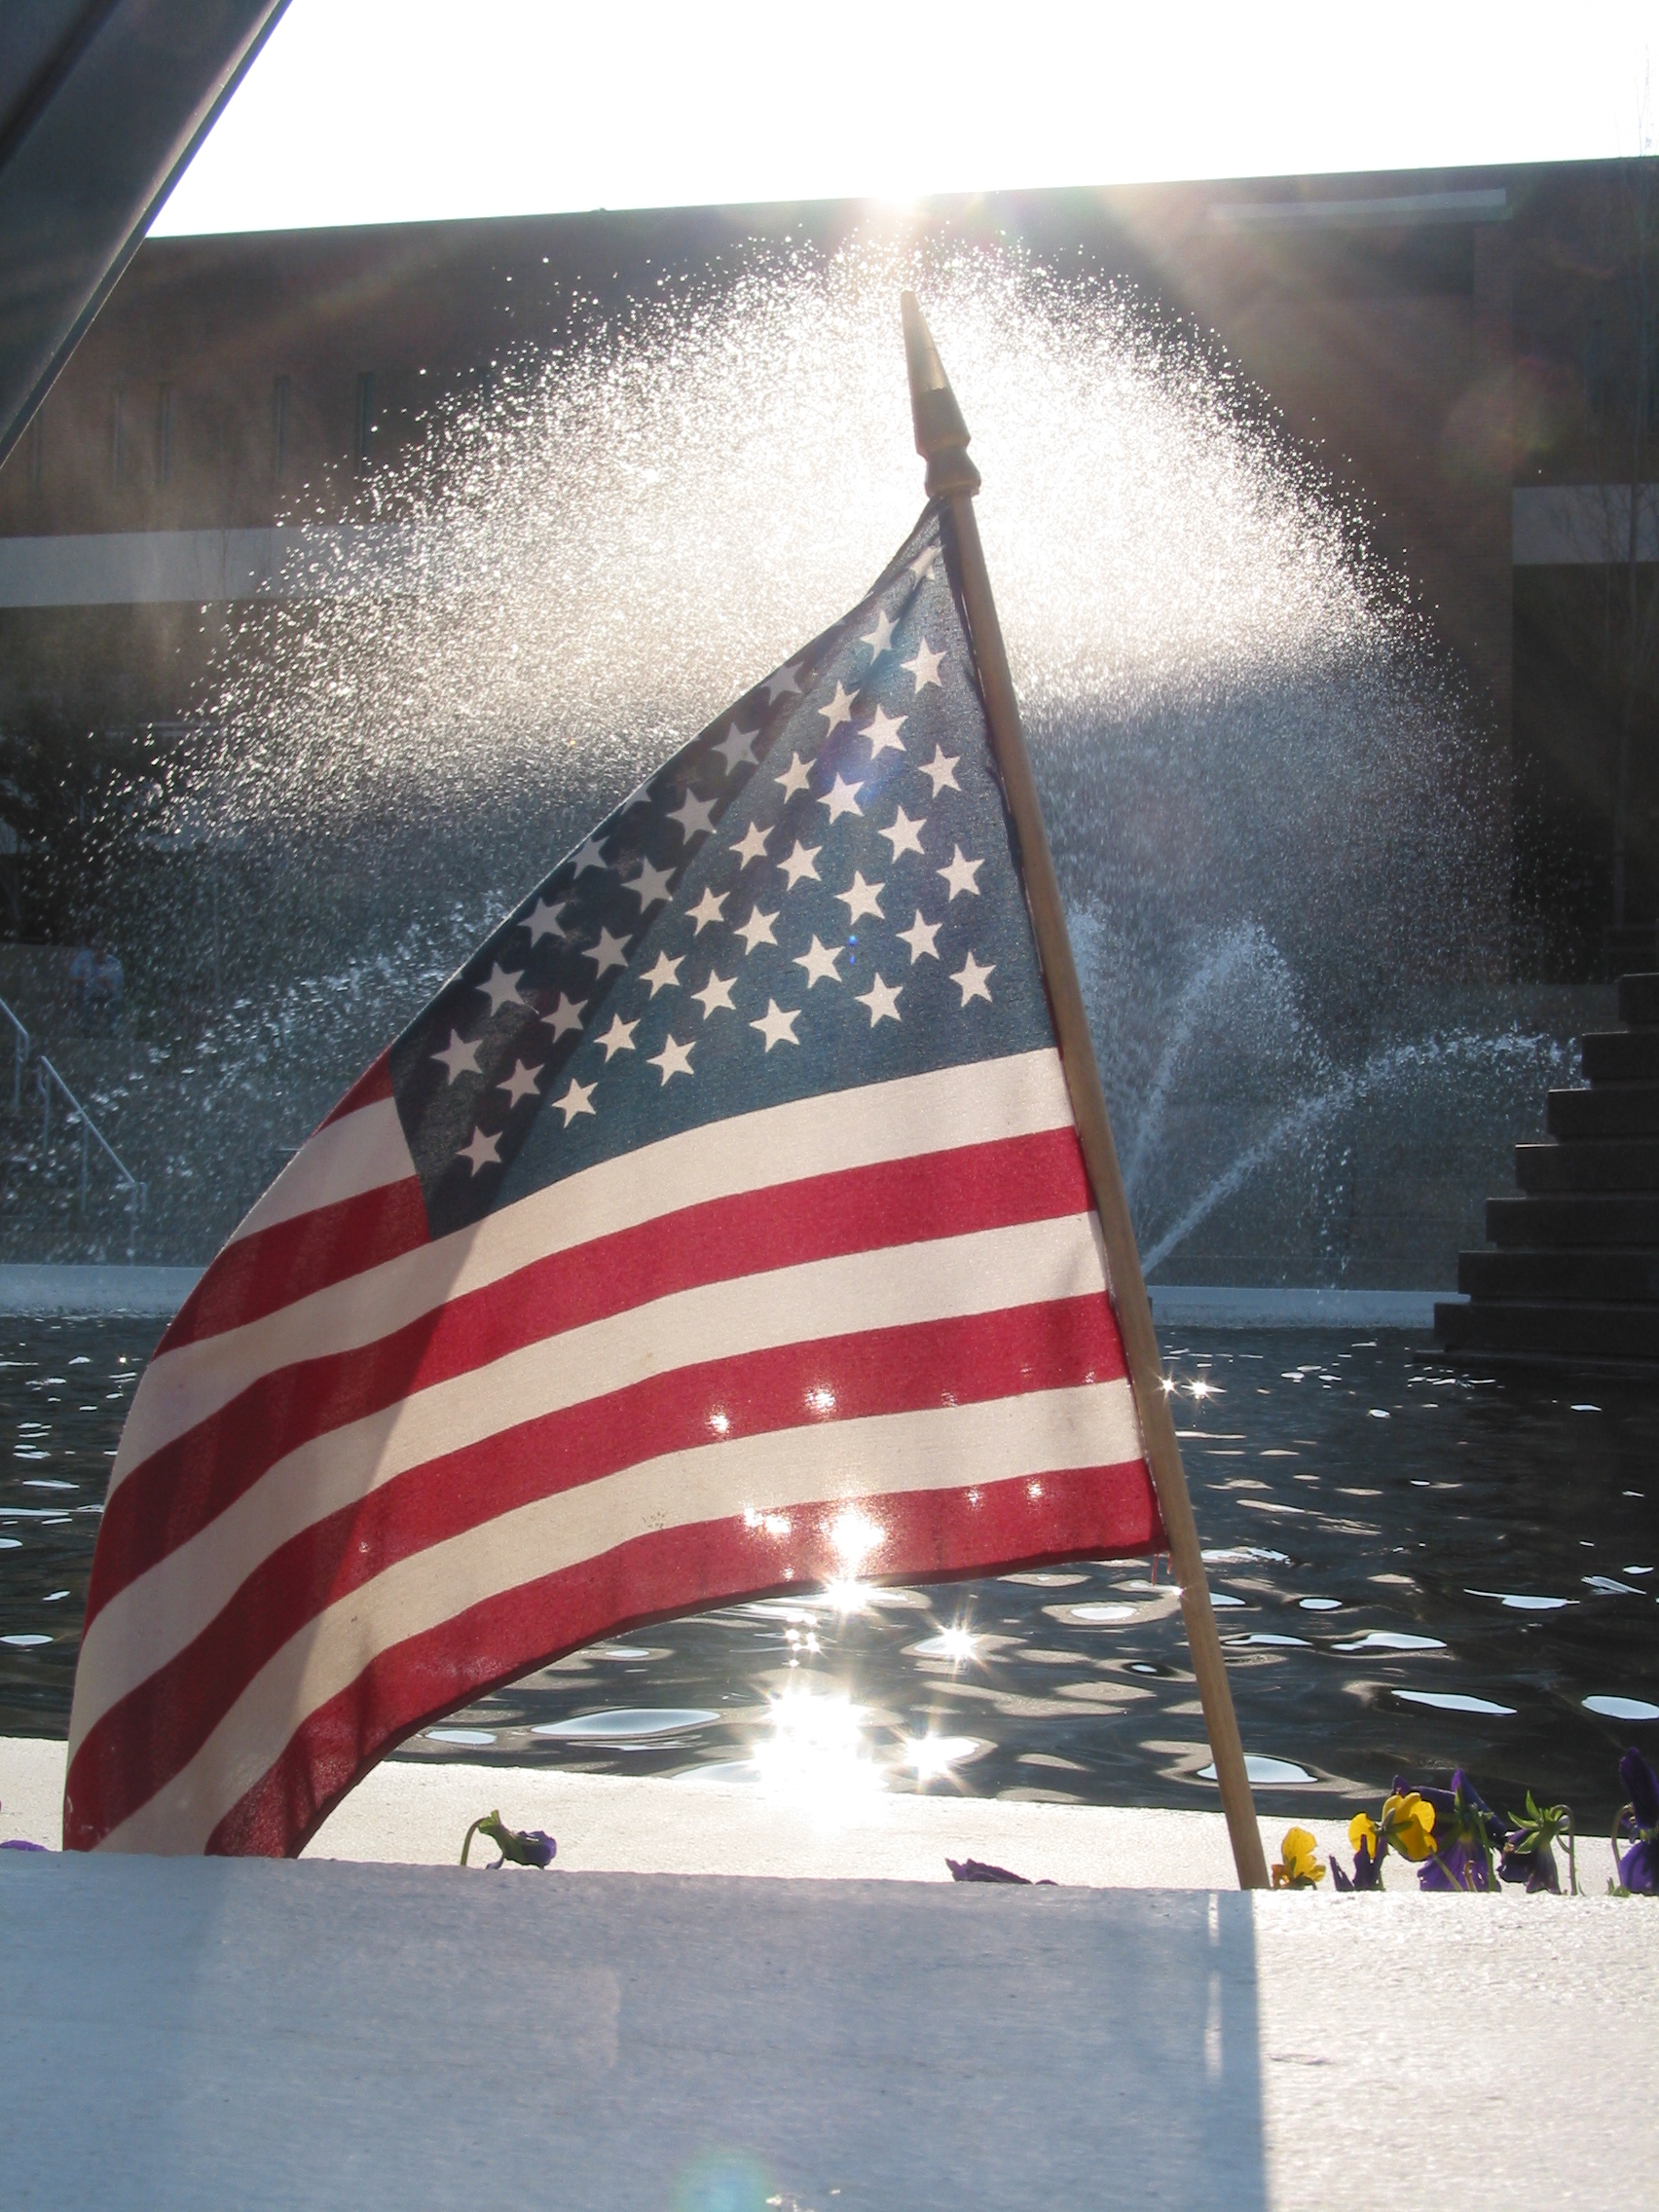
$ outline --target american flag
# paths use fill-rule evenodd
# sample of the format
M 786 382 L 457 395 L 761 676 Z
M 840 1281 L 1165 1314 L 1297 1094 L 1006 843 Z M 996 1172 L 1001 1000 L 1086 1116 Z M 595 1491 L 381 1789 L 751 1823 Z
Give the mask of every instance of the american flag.
M 370 1765 L 423 1724 L 589 1641 L 679 1610 L 841 1578 L 947 1578 L 1055 1559 L 1164 1549 L 1089 1195 L 952 569 L 948 520 L 933 506 L 864 602 L 685 747 L 555 868 L 354 1086 L 236 1232 L 162 1340 L 129 1411 L 100 1529 L 73 1702 L 64 1843 L 135 1851 L 293 1854 Z

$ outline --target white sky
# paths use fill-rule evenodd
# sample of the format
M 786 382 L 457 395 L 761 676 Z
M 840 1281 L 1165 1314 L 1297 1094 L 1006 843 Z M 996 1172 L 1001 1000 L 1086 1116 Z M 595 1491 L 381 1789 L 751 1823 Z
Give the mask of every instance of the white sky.
M 153 228 L 157 235 L 615 207 L 858 196 L 902 201 L 934 192 L 1585 158 L 1636 150 L 1649 50 L 1659 56 L 1659 0 L 935 0 L 851 5 L 795 0 L 293 0 L 270 43 Z

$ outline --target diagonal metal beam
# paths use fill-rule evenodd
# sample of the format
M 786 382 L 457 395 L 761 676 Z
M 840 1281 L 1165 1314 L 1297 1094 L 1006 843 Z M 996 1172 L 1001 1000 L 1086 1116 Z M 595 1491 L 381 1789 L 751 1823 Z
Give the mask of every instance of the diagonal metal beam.
M 161 203 L 228 100 L 286 5 L 286 0 L 0 0 L 5 21 L 0 43 L 0 463 L 6 457 L 127 265 Z

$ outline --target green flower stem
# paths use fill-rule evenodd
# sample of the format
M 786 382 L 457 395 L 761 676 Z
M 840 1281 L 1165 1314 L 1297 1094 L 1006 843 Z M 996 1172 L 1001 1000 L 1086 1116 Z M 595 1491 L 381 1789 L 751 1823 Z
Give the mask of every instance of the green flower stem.
M 1628 1802 L 1615 1816 L 1610 1839 L 1614 1867 L 1614 1877 L 1608 1888 L 1612 1894 L 1626 1895 L 1622 1884 L 1620 1860 L 1617 1848 L 1621 1828 L 1628 1814 L 1634 1819 L 1634 1804 Z
M 498 1810 L 475 1820 L 467 1829 L 460 1858 L 460 1865 L 467 1866 L 470 1844 L 475 1834 L 482 1828 L 493 1823 L 498 1825 L 500 1817 Z

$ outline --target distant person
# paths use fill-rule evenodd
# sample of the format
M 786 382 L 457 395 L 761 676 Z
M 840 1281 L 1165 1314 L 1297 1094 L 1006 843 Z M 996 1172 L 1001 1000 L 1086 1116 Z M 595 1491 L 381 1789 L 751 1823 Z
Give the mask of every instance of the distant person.
M 100 940 L 77 952 L 70 966 L 70 979 L 78 991 L 80 1025 L 84 1033 L 98 1031 L 113 1032 L 119 1023 L 124 992 L 124 971 L 118 957 Z

